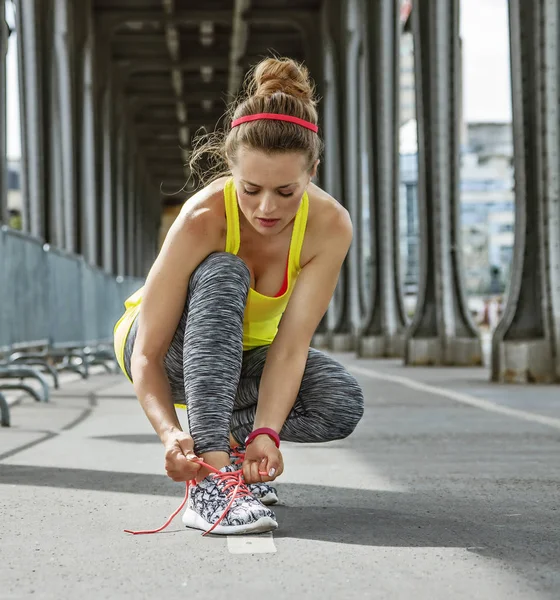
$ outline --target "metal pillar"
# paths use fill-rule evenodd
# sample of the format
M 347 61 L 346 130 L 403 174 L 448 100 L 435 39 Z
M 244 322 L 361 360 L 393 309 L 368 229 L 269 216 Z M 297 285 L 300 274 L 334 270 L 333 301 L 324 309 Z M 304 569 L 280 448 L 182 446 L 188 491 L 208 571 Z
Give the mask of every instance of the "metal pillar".
M 346 24 L 345 81 L 346 100 L 345 131 L 346 138 L 344 159 L 346 172 L 345 185 L 346 207 L 355 221 L 360 222 L 361 201 L 360 178 L 360 104 L 359 99 L 360 77 L 360 54 L 362 46 L 360 5 L 357 0 L 349 0 L 346 4 L 347 15 Z M 362 310 L 360 303 L 360 291 L 359 268 L 360 255 L 359 250 L 359 232 L 355 232 L 354 238 L 347 257 L 348 264 L 350 316 L 350 333 L 352 337 L 352 349 L 356 349 L 357 334 L 361 324 Z
M 458 220 L 459 170 L 459 65 L 459 0 L 433 0 L 429 2 L 415 2 L 412 14 L 415 55 L 416 94 L 418 125 L 418 192 L 420 211 L 421 261 L 417 311 L 407 332 L 405 363 L 415 365 L 476 365 L 482 363 L 481 344 L 467 309 L 462 287 L 459 256 L 460 248 Z
M 144 270 L 145 264 L 145 247 L 148 242 L 145 233 L 145 189 L 148 181 L 147 174 L 143 171 L 140 159 L 137 160 L 137 181 L 135 201 L 136 203 L 136 217 L 135 221 L 136 227 L 136 246 L 135 259 L 136 263 L 135 274 L 141 277 L 146 274 Z
M 64 208 L 64 183 L 62 149 L 63 142 L 61 121 L 65 118 L 61 114 L 60 98 L 59 69 L 58 61 L 52 60 L 50 64 L 50 82 L 44 86 L 49 98 L 47 118 L 49 125 L 49 130 L 45 136 L 48 141 L 49 152 L 46 167 L 46 178 L 48 182 L 48 201 L 46 205 L 46 216 L 48 223 L 48 242 L 61 249 L 66 247 L 65 234 L 66 230 L 65 221 L 66 214 Z
M 135 262 L 134 258 L 135 252 L 136 222 L 136 206 L 135 201 L 137 192 L 136 171 L 135 167 L 136 161 L 135 149 L 131 148 L 127 163 L 127 176 L 128 178 L 126 200 L 127 231 L 126 266 L 126 275 L 136 275 L 135 268 Z
M 531 2 L 509 0 L 510 19 L 516 198 L 516 231 L 512 275 L 504 315 L 494 334 L 492 348 L 492 379 L 496 381 L 532 383 L 560 381 L 560 112 L 558 103 L 560 72 L 560 13 L 557 0 L 535 0 Z
M 48 87 L 43 85 L 44 67 L 47 63 L 49 51 L 45 42 L 45 30 L 50 29 L 46 17 L 48 7 L 39 0 L 16 0 L 16 9 L 19 76 L 20 113 L 22 139 L 22 162 L 21 169 L 22 195 L 24 199 L 23 221 L 25 230 L 36 236 L 51 242 L 47 229 L 47 211 L 46 202 L 49 186 L 46 176 L 49 147 L 45 133 L 44 122 L 48 108 Z
M 337 175 L 341 159 L 339 151 L 338 136 L 336 85 L 333 55 L 334 49 L 330 38 L 325 32 L 325 40 L 323 58 L 324 59 L 323 106 L 321 127 L 324 138 L 328 142 L 325 146 L 323 164 L 319 167 L 322 172 L 322 186 L 335 198 L 341 198 L 340 179 Z M 313 338 L 313 346 L 317 348 L 326 348 L 330 347 L 331 332 L 337 321 L 337 309 L 340 305 L 340 293 L 343 286 L 344 273 L 341 273 L 341 277 L 327 312 L 324 318 L 325 326 L 316 331 Z M 325 13 L 323 13 L 323 30 L 327 31 Z
M 61 189 L 64 220 L 64 248 L 71 252 L 77 252 L 77 226 L 76 209 L 77 201 L 76 170 L 75 117 L 74 86 L 74 52 L 72 18 L 70 13 L 72 7 L 68 0 L 55 0 L 55 11 L 54 15 L 55 25 L 55 55 L 58 68 L 58 88 L 60 116 L 59 122 L 60 130 L 60 148 L 62 168 L 62 185 Z
M 9 32 L 7 23 L 5 19 L 5 0 L 0 0 L 0 223 L 8 224 L 9 220 L 7 201 L 7 105 L 6 82 L 6 60 L 8 45 L 8 38 Z
M 399 133 L 399 49 L 400 26 L 397 3 L 383 0 L 370 0 L 365 3 L 365 40 L 367 49 L 366 62 L 368 68 L 367 93 L 369 119 L 365 119 L 367 139 L 365 151 L 369 173 L 371 258 L 374 265 L 372 275 L 372 298 L 359 343 L 359 355 L 364 356 L 402 356 L 404 352 L 404 335 L 406 320 L 400 287 L 398 233 Z
M 116 188 L 115 192 L 116 208 L 115 238 L 116 254 L 116 273 L 123 276 L 126 272 L 125 259 L 126 261 L 126 206 L 125 208 L 126 194 L 125 182 L 126 172 L 125 139 L 126 136 L 125 127 L 121 117 L 121 123 L 116 133 L 117 136 L 115 161 L 116 165 Z
M 347 40 L 346 23 L 348 16 L 346 3 L 341 3 L 337 0 L 326 0 L 323 7 L 323 25 L 327 62 L 325 66 L 325 93 L 329 99 L 329 108 L 325 110 L 326 121 L 325 128 L 327 142 L 325 151 L 326 171 L 325 180 L 327 191 L 348 208 L 346 177 L 345 148 L 346 99 L 345 95 L 346 69 L 346 44 Z M 332 349 L 339 351 L 354 350 L 355 342 L 351 302 L 351 281 L 349 265 L 350 259 L 347 259 L 342 268 L 340 278 L 333 300 L 330 318 L 332 327 L 328 341 Z
M 102 175 L 103 197 L 101 234 L 102 236 L 102 264 L 105 271 L 112 274 L 114 270 L 114 248 L 113 241 L 114 237 L 113 233 L 115 226 L 113 215 L 113 205 L 114 201 L 113 188 L 113 162 L 114 158 L 113 139 L 113 93 L 109 82 L 103 94 L 102 125 Z
M 94 59 L 94 39 L 92 19 L 88 11 L 85 40 L 82 57 L 82 65 L 83 77 L 82 81 L 81 138 L 80 219 L 81 239 L 81 251 L 87 262 L 94 265 L 98 263 L 98 246 L 99 224 L 97 207 L 98 197 L 96 170 L 96 152 L 97 148 L 96 131 L 95 99 L 94 92 L 95 88 L 93 63 Z

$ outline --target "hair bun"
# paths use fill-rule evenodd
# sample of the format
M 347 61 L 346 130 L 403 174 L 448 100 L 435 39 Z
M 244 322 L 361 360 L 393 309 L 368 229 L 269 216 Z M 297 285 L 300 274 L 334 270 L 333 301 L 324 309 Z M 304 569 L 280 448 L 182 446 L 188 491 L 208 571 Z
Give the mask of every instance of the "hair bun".
M 291 59 L 287 58 L 267 58 L 258 64 L 253 74 L 252 95 L 258 97 L 269 97 L 279 92 L 299 99 L 314 104 L 314 88 L 307 68 Z

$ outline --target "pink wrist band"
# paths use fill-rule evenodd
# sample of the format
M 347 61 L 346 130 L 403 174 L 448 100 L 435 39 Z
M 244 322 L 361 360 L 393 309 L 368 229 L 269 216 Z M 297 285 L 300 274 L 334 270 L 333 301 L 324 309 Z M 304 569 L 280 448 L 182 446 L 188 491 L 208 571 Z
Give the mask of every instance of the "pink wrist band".
M 277 448 L 281 447 L 280 446 L 280 438 L 277 432 L 270 428 L 260 428 L 255 430 L 248 435 L 245 441 L 245 446 L 248 446 L 257 436 L 262 435 L 268 435 L 274 442 Z

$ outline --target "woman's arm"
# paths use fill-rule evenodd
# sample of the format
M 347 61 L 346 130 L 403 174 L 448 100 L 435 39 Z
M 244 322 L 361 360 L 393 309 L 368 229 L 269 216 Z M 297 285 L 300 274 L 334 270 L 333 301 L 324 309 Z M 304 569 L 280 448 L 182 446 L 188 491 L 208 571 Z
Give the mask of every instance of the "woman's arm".
M 224 220 L 223 207 L 213 201 L 208 191 L 203 190 L 199 198 L 194 197 L 188 201 L 180 215 L 171 227 L 161 250 L 147 278 L 139 316 L 138 329 L 131 361 L 131 372 L 135 390 L 141 405 L 154 429 L 164 444 L 181 429 L 172 401 L 170 387 L 164 367 L 164 359 L 184 309 L 190 277 L 195 269 L 211 252 L 222 249 L 222 224 Z

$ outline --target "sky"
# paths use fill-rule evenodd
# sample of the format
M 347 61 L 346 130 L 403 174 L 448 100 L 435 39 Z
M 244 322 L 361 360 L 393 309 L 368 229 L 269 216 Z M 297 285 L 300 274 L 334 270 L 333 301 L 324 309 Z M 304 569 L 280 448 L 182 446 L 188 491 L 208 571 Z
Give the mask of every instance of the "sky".
M 464 115 L 467 122 L 487 122 L 491 121 L 506 122 L 511 121 L 510 77 L 507 8 L 508 0 L 461 0 L 461 35 L 463 42 L 463 65 L 464 83 L 463 87 Z M 7 62 L 7 108 L 8 112 L 7 149 L 8 158 L 18 158 L 21 152 L 19 134 L 19 114 L 17 86 L 17 59 L 15 35 L 11 35 L 9 43 Z M 13 16 L 11 12 L 11 3 L 7 2 L 7 23 L 13 28 Z

